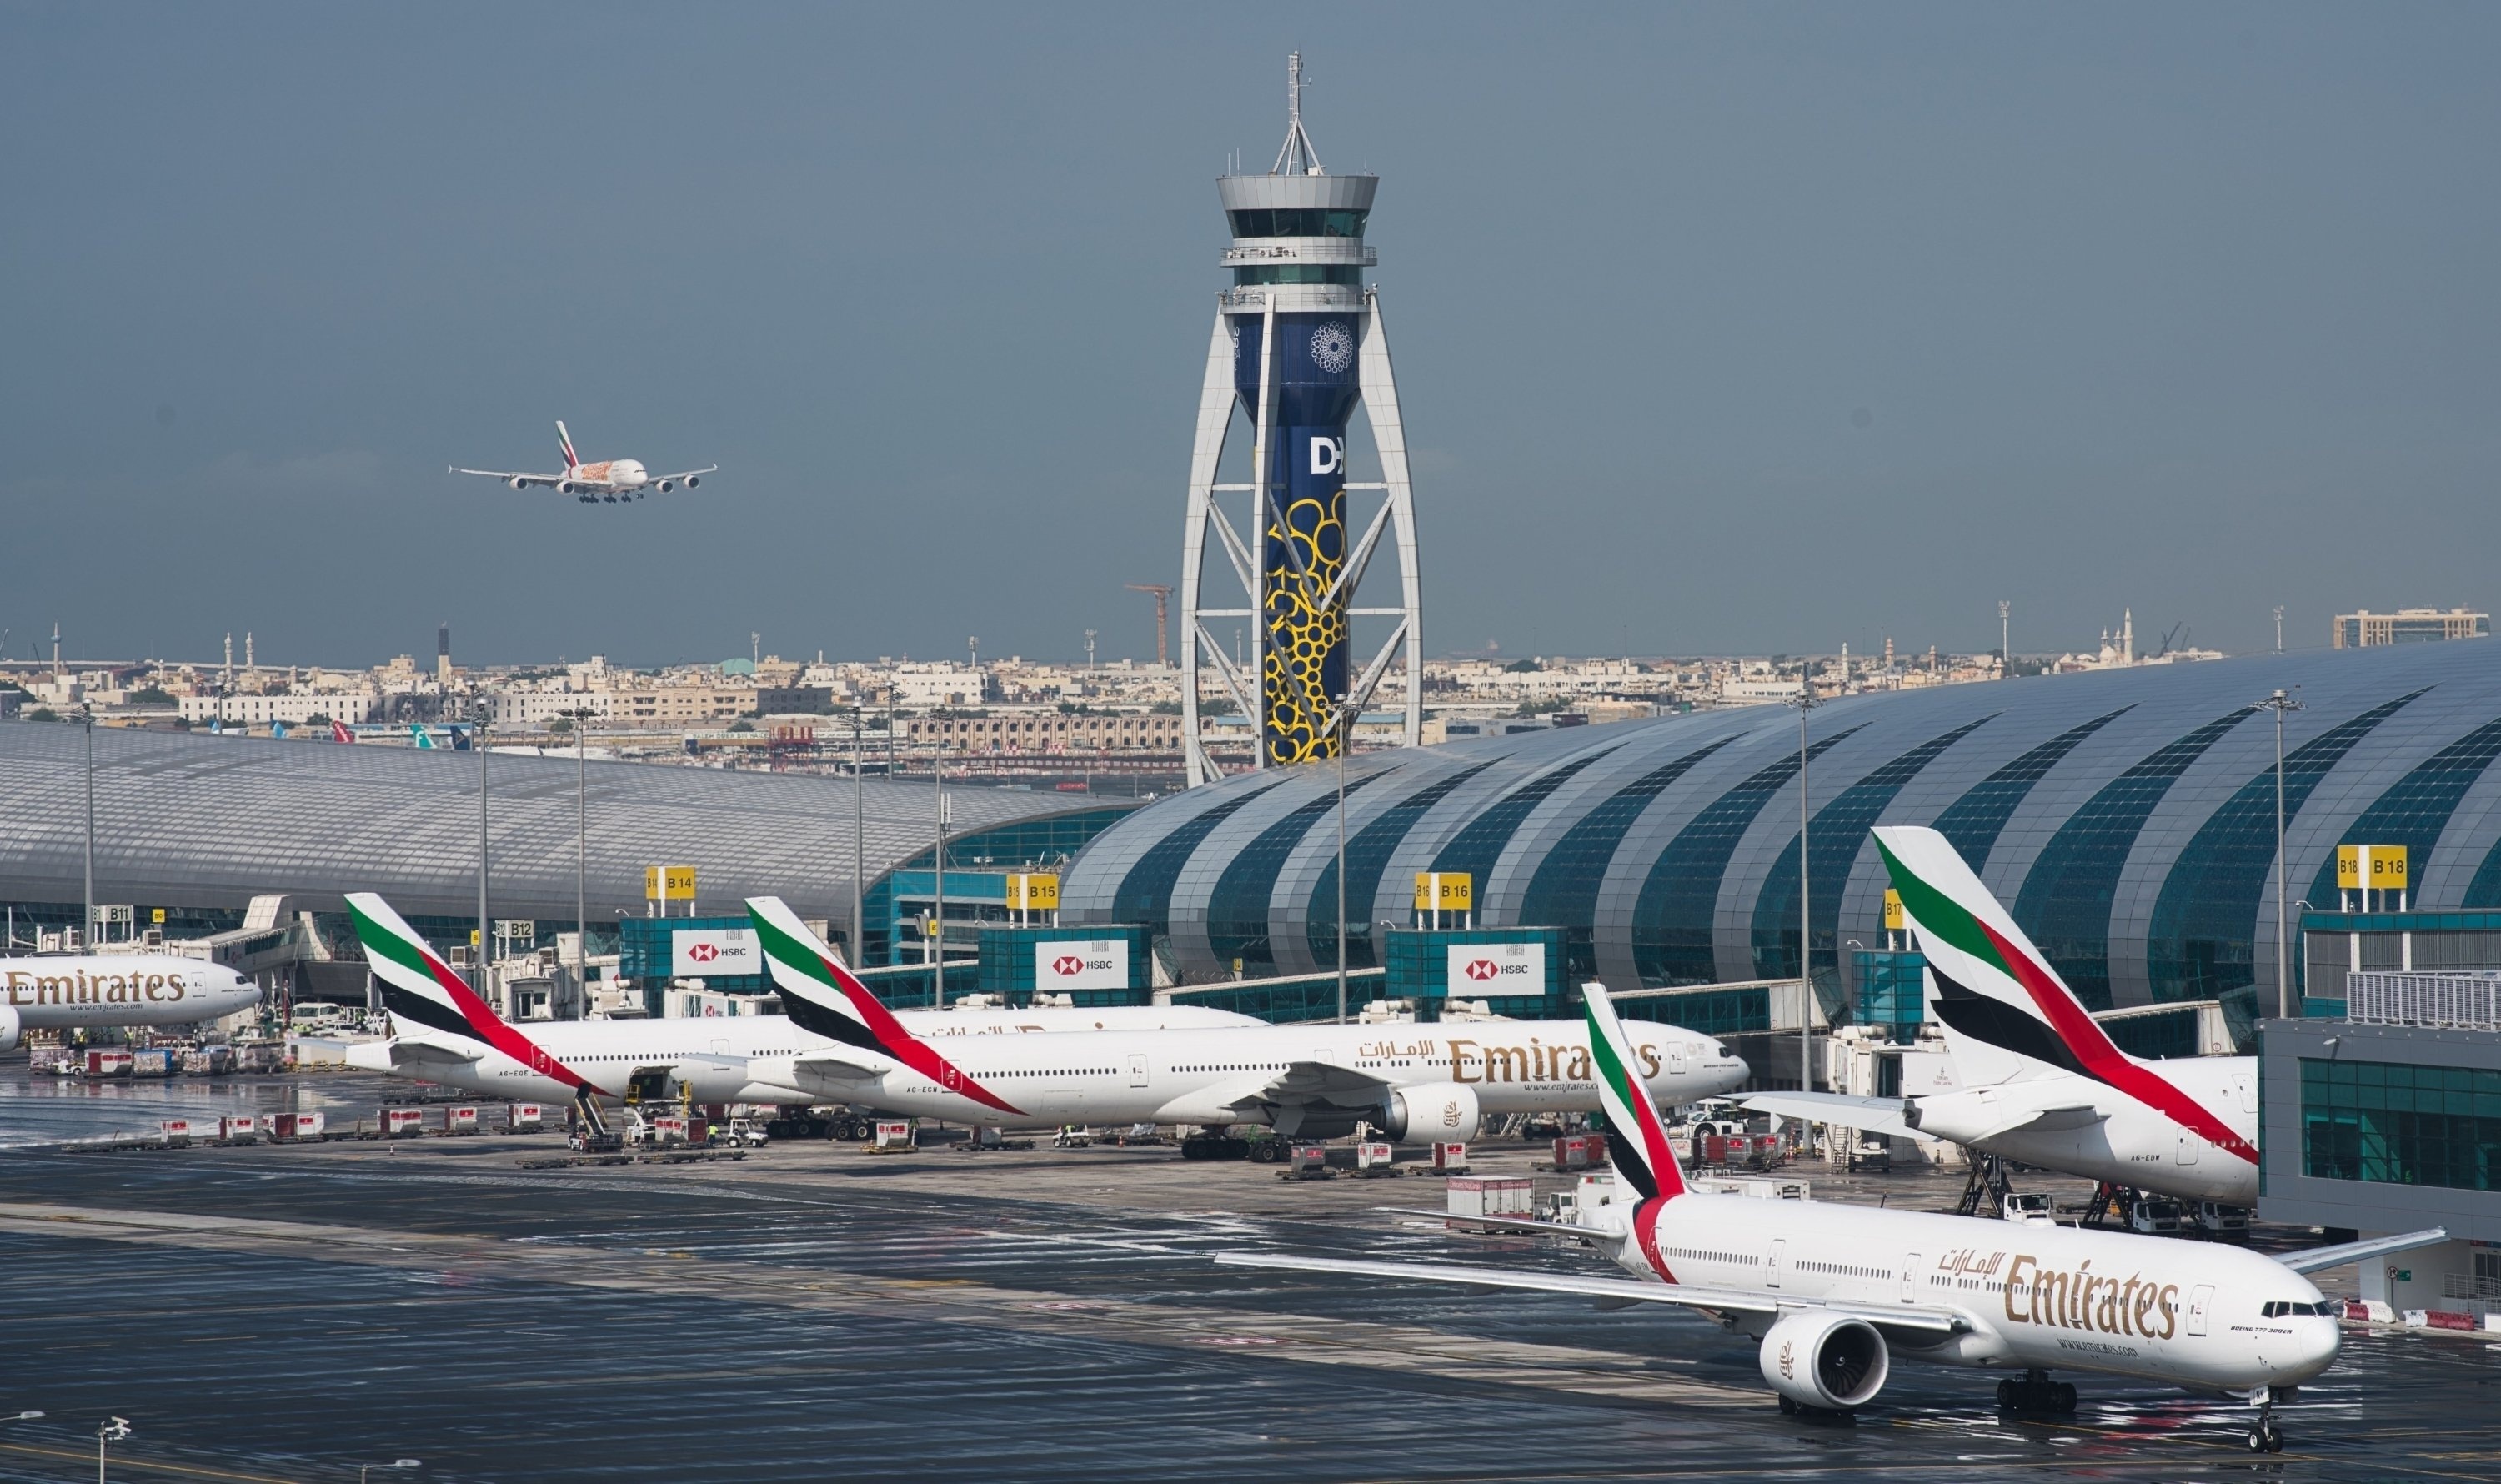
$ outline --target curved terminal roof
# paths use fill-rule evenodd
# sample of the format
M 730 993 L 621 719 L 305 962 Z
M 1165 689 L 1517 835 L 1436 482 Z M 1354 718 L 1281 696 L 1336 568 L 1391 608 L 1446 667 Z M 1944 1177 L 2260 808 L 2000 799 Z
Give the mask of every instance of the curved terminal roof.
M 190 907 L 241 907 L 258 894 L 302 894 L 304 906 L 332 910 L 346 890 L 382 891 L 403 913 L 461 917 L 476 913 L 480 759 L 474 753 L 95 728 L 96 900 Z M 643 909 L 646 865 L 688 862 L 698 867 L 698 912 L 732 910 L 746 894 L 780 894 L 804 915 L 848 925 L 853 850 L 850 780 L 592 759 L 584 765 L 589 911 L 595 920 Z M 56 723 L 0 723 L 0 899 L 77 903 L 83 896 L 84 728 Z M 576 910 L 576 764 L 572 759 L 496 753 L 487 758 L 491 912 L 498 917 L 570 921 Z M 865 862 L 869 883 L 933 845 L 931 786 L 871 779 L 864 784 Z M 960 786 L 951 790 L 950 845 L 976 831 L 1106 807 L 1100 799 Z
M 2501 646 L 2476 640 L 2134 668 L 1837 698 L 1810 713 L 1811 877 L 1815 967 L 1849 974 L 1843 947 L 1883 944 L 1883 873 L 1867 832 L 1875 823 L 1931 824 L 1946 831 L 2085 998 L 2105 1006 L 2205 997 L 2275 979 L 2274 721 L 2258 705 L 2280 687 L 2302 698 L 2284 725 L 2290 899 L 2335 907 L 2334 850 L 2341 843 L 2407 844 L 2419 910 L 2501 906 Z M 1428 869 L 1473 873 L 1478 925 L 1563 928 L 1574 972 L 1619 985 L 1707 985 L 1797 974 L 1798 713 L 1768 705 L 1358 757 L 1348 765 L 1348 880 L 1352 961 L 1374 962 L 1367 925 L 1410 922 L 1413 873 Z M 1335 770 L 1317 766 L 1245 774 L 1150 804 L 1098 835 L 1063 874 L 1063 923 L 1153 925 L 1188 978 L 1316 970 L 1335 963 L 1337 846 Z

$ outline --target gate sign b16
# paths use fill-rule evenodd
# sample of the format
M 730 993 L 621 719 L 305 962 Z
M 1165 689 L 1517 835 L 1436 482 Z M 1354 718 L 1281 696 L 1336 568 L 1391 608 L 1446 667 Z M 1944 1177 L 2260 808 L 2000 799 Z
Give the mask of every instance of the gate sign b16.
M 728 928 L 679 929 L 672 932 L 672 975 L 676 977 L 710 977 L 757 975 L 766 972 L 752 928 Z
M 1453 944 L 1448 947 L 1447 993 L 1452 996 L 1467 998 L 1494 995 L 1544 995 L 1547 990 L 1546 945 L 1541 942 L 1523 943 Z
M 1058 992 L 1084 990 L 1124 990 L 1130 987 L 1129 942 L 1124 939 L 1106 940 L 1045 940 L 1034 943 L 1035 962 L 1034 986 L 1037 992 Z

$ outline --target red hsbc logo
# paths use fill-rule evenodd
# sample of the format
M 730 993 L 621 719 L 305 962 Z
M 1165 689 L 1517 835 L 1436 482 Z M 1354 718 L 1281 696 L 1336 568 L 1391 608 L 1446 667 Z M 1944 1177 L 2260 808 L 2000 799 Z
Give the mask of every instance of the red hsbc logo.
M 697 962 L 715 962 L 719 957 L 719 946 L 710 943 L 699 943 L 688 946 L 687 959 Z
M 1494 979 L 1499 973 L 1499 966 L 1492 961 L 1481 959 L 1469 961 L 1464 971 L 1471 980 L 1484 981 Z
M 1053 973 L 1062 976 L 1073 976 L 1084 972 L 1084 962 L 1081 958 L 1074 956 L 1063 956 L 1054 960 L 1051 966 Z

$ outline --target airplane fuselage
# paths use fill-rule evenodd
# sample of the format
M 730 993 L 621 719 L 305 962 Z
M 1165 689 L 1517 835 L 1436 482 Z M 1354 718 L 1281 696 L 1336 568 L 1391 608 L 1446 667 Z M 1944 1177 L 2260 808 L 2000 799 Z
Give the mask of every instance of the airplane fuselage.
M 2181 1198 L 2250 1207 L 2257 1200 L 2255 1060 L 2243 1058 L 2179 1058 L 2152 1063 L 2162 1079 L 2221 1124 L 2230 1136 L 2218 1139 L 2105 1083 L 2073 1074 L 2050 1072 L 1996 1085 L 1918 1096 L 1911 1100 L 1919 1131 L 2018 1162 Z M 1991 1134 L 2034 1111 L 2081 1106 L 2105 1116 L 2074 1128 L 2033 1128 Z
M 1961 1366 L 2094 1370 L 2218 1391 L 2296 1385 L 2323 1371 L 2339 1352 L 2338 1320 L 2316 1312 L 2268 1313 L 2268 1305 L 2319 1307 L 2323 1298 L 2309 1280 L 2261 1254 L 2231 1246 L 2098 1231 L 1803 1201 L 1688 1193 L 1646 1203 L 1600 1206 L 1594 1214 L 1617 1264 L 1648 1278 L 1830 1303 L 1951 1309 L 1965 1322 L 1958 1333 L 1923 1336 L 1896 1330 L 1890 1345 L 1907 1358 Z M 1735 1327 L 1758 1338 L 1769 1329 L 1769 1317 L 1746 1315 Z
M 18 1029 L 186 1025 L 217 1019 L 259 1002 L 259 987 L 228 968 L 197 959 L 167 955 L 81 955 L 0 959 L 0 1041 L 14 1046 Z

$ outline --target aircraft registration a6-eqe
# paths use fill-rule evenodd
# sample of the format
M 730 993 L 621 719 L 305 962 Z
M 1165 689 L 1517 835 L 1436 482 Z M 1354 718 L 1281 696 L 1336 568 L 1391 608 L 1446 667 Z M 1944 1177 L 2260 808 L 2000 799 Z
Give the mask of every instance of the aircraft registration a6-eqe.
M 698 487 L 702 476 L 717 472 L 718 465 L 653 476 L 640 460 L 628 458 L 584 462 L 578 456 L 563 421 L 555 422 L 565 470 L 561 475 L 451 467 L 449 472 L 498 479 L 517 491 L 535 486 L 551 488 L 560 493 L 575 495 L 582 503 L 629 502 L 650 492 L 670 493 L 681 484 L 689 490 Z
M 2120 1050 L 1940 831 L 1922 826 L 1877 826 L 1873 835 L 1917 948 L 1925 957 L 1923 1002 L 1943 1035 L 1958 1090 L 1885 1099 L 1839 1094 L 1782 1092 L 1750 1095 L 1741 1100 L 1751 1109 L 1860 1130 L 1957 1143 L 1977 1151 L 2125 1188 L 2238 1207 L 2254 1207 L 2259 1192 L 2255 1057 L 2133 1058 Z
M 2447 1239 L 2441 1229 L 2273 1258 L 2237 1247 L 2086 1229 L 2004 1222 L 1836 1203 L 1694 1192 L 1686 1187 L 1656 1106 L 1627 1066 L 1630 1051 L 1605 990 L 1591 985 L 1584 997 L 1617 1179 L 1629 1191 L 1574 1224 L 1488 1217 L 1487 1225 L 1569 1234 L 1591 1242 L 1638 1279 L 1588 1277 L 1492 1266 L 1338 1260 L 1272 1252 L 1223 1252 L 1217 1264 L 1581 1295 L 1610 1308 L 1650 1300 L 1690 1306 L 1759 1342 L 1758 1369 L 1785 1411 L 1848 1412 L 1873 1400 L 1888 1379 L 1892 1353 L 1940 1365 L 2017 1370 L 1999 1385 L 2004 1409 L 2073 1411 L 2075 1388 L 2047 1379 L 2051 1368 L 2106 1372 L 2245 1398 L 2260 1409 L 2247 1439 L 2252 1453 L 2282 1450 L 2272 1408 L 2335 1361 L 2342 1338 L 2334 1308 L 2303 1273 Z

